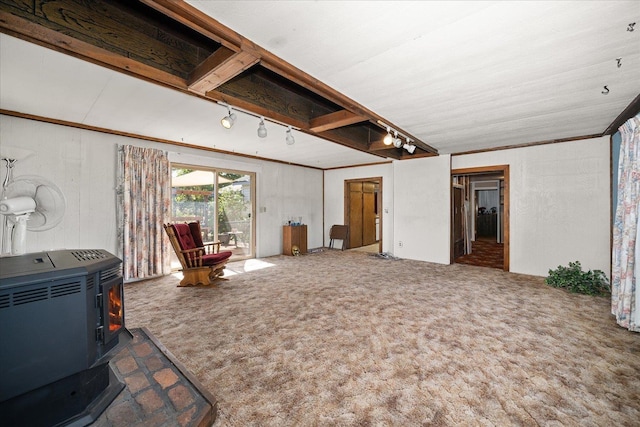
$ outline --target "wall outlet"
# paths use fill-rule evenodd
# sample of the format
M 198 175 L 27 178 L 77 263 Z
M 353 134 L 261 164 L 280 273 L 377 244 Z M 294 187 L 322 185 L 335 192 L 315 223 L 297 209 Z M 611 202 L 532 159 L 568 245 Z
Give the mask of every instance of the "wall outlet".
M 399 247 L 403 247 L 403 242 L 401 241 L 399 241 L 398 244 Z

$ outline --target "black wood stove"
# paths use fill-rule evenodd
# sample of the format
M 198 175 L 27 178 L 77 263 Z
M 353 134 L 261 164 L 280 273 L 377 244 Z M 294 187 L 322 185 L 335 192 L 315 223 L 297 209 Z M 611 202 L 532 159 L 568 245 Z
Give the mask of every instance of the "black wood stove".
M 0 424 L 7 426 L 84 426 L 94 421 L 124 387 L 114 374 L 108 363 L 114 348 L 131 337 L 124 324 L 124 304 L 122 264 L 120 259 L 103 250 L 61 250 L 0 258 Z

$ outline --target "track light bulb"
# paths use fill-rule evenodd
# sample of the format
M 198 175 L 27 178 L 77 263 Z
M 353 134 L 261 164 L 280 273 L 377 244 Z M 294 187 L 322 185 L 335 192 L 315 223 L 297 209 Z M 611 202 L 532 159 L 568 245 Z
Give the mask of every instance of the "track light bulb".
M 264 118 L 262 117 L 261 116 L 260 121 L 257 131 L 257 134 L 259 138 L 266 138 L 267 136 L 267 131 L 266 127 L 264 123 Z
M 393 138 L 390 132 L 390 128 L 388 126 L 387 129 L 387 135 L 384 137 L 383 142 L 386 145 L 391 145 L 393 141 Z
M 229 108 L 228 111 L 228 115 L 224 117 L 221 121 L 222 126 L 227 129 L 229 129 L 233 126 L 236 119 L 236 114 L 232 112 L 231 108 Z
M 292 134 L 292 128 L 293 127 L 289 126 L 286 132 L 286 141 L 287 145 L 293 145 L 295 142 L 295 140 Z

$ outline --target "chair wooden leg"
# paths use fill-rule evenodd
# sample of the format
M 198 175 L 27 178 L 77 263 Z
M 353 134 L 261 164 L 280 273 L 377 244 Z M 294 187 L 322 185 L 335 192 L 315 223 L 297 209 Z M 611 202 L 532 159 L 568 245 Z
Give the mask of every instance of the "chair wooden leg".
M 226 266 L 226 262 L 213 266 L 212 266 L 210 271 L 209 278 L 210 283 L 214 283 L 215 281 L 222 280 L 228 280 L 224 278 L 223 279 L 225 264 Z
M 201 268 L 195 268 L 191 269 L 183 270 L 183 278 L 180 282 L 178 286 L 181 287 L 185 287 L 201 285 L 207 285 L 211 284 L 210 277 L 211 268 L 207 267 L 203 267 Z

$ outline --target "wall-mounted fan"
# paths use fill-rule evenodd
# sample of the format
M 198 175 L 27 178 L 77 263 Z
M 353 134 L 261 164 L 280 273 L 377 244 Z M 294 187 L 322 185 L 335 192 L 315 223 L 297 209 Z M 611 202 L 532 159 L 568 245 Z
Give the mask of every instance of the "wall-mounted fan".
M 66 202 L 63 194 L 57 186 L 41 176 L 24 175 L 10 181 L 4 186 L 2 198 L 0 202 L 0 213 L 6 217 L 5 226 L 3 233 L 3 248 L 11 248 L 11 254 L 18 255 L 26 252 L 26 231 L 43 231 L 51 229 L 61 221 L 65 212 Z

